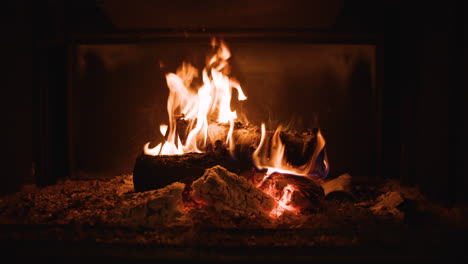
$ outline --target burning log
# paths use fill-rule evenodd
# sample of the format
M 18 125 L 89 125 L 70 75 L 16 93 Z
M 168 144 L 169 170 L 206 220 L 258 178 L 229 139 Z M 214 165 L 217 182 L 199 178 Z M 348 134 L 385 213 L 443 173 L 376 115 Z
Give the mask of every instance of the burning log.
M 312 154 L 316 147 L 317 143 L 317 136 L 318 129 L 311 129 L 311 130 L 300 132 L 289 132 L 281 131 L 279 135 L 283 144 L 285 145 L 285 151 L 286 159 L 293 165 L 300 165 L 306 163 L 308 159 Z M 235 143 L 235 156 L 241 156 L 247 154 L 251 155 L 253 150 L 257 147 L 261 139 L 261 130 L 256 126 L 245 125 L 240 122 L 236 122 L 232 136 Z M 225 139 L 228 133 L 229 125 L 211 124 L 208 130 L 208 139 L 213 141 Z M 276 131 L 266 131 L 266 136 L 267 140 L 271 140 Z
M 252 160 L 252 154 L 259 142 L 261 135 L 256 127 L 244 127 L 239 126 L 234 131 L 233 136 L 236 143 L 233 151 L 229 151 L 228 146 L 220 140 L 216 140 L 213 145 L 208 145 L 206 149 L 206 153 L 187 153 L 180 155 L 157 155 L 155 156 L 143 154 L 137 157 L 134 169 L 133 176 L 134 185 L 137 192 L 158 189 L 177 181 L 190 184 L 195 180 L 202 176 L 205 170 L 219 164 L 232 172 L 239 174 L 248 171 L 254 167 Z M 306 160 L 306 158 L 314 149 L 316 144 L 315 140 L 316 138 L 313 133 L 291 134 L 282 132 L 281 136 L 286 148 L 285 154 L 287 159 L 293 164 Z M 211 131 L 222 131 L 226 127 L 221 125 L 215 125 L 210 128 Z M 274 132 L 268 132 L 266 137 L 272 137 Z
M 308 158 L 310 157 L 315 149 L 317 142 L 317 137 L 318 129 L 312 129 L 300 132 L 289 132 L 281 131 L 279 135 L 283 144 L 286 146 L 286 157 L 292 165 L 300 165 L 306 163 Z M 235 122 L 232 134 L 232 141 L 234 142 L 233 153 L 238 159 L 241 156 L 250 155 L 252 152 L 258 145 L 261 139 L 261 131 L 258 126 L 254 126 L 240 122 Z M 219 142 L 224 142 L 228 136 L 230 128 L 229 124 L 212 123 L 208 126 L 207 133 L 207 139 L 208 143 Z M 177 119 L 177 133 L 181 139 L 182 144 L 186 144 L 185 140 L 187 135 L 187 121 L 183 119 Z M 276 131 L 266 131 L 266 139 L 270 141 Z M 226 143 L 226 147 L 230 149 L 229 143 Z M 198 139 L 202 142 L 202 137 Z
M 240 174 L 254 168 L 261 170 L 267 169 L 269 175 L 276 171 L 284 173 L 307 176 L 314 175 L 322 176 L 328 174 L 328 164 L 324 149 L 325 141 L 318 130 L 300 134 L 283 132 L 281 125 L 273 132 L 267 132 L 264 123 L 259 130 L 258 127 L 245 125 L 237 121 L 237 111 L 233 111 L 230 105 L 233 89 L 237 90 L 237 100 L 242 101 L 247 99 L 239 83 L 227 75 L 229 73 L 228 60 L 232 54 L 222 40 L 212 39 L 213 52 L 207 58 L 207 63 L 202 72 L 203 85 L 191 82 L 199 75 L 196 68 L 185 62 L 173 73 L 166 74 L 166 80 L 169 91 L 167 103 L 169 125 L 161 124 L 160 131 L 166 140 L 153 148 L 149 148 L 149 142 L 144 147 L 144 153 L 137 158 L 133 177 L 136 192 L 161 188 L 175 181 L 190 184 L 203 175 L 205 170 L 219 164 L 232 172 Z M 283 188 L 297 188 L 308 197 L 311 196 L 294 180 L 292 184 Z M 274 179 L 275 186 L 278 183 L 279 179 Z M 316 192 L 317 187 L 310 190 Z
M 186 155 L 176 156 L 152 156 L 143 154 L 138 157 L 134 168 L 133 179 L 134 187 L 136 192 L 140 192 L 158 189 L 177 181 L 186 183 L 188 179 L 192 178 L 203 173 L 204 169 L 202 164 L 211 162 L 209 162 L 206 154 L 191 153 Z
M 195 180 L 202 176 L 206 169 L 218 165 L 222 166 L 233 172 L 238 173 L 242 170 L 247 170 L 251 165 L 251 163 L 234 159 L 230 157 L 229 152 L 218 144 L 213 151 L 206 153 L 188 153 L 181 155 L 168 155 L 154 156 L 142 154 L 137 158 L 134 169 L 133 176 L 133 180 L 135 191 L 139 192 L 157 189 L 164 187 L 174 182 L 181 182 L 189 185 Z

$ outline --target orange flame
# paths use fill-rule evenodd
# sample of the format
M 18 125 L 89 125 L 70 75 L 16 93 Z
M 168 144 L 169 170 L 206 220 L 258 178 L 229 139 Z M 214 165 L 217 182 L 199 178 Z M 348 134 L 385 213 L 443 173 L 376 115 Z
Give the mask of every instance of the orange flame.
M 279 173 L 306 176 L 311 176 L 310 174 L 313 170 L 316 164 L 317 157 L 324 148 L 325 146 L 325 140 L 319 130 L 316 135 L 317 139 L 317 143 L 313 152 L 313 153 L 307 162 L 301 166 L 293 166 L 288 163 L 285 154 L 285 146 L 281 140 L 280 135 L 282 127 L 278 127 L 269 142 L 265 139 L 266 133 L 265 124 L 262 123 L 261 128 L 261 140 L 258 147 L 253 154 L 252 159 L 256 167 L 260 169 L 267 169 L 265 178 L 275 172 Z M 323 163 L 326 171 L 328 171 L 328 162 L 325 156 Z
M 310 173 L 314 170 L 317 158 L 324 148 L 325 146 L 325 141 L 319 130 L 316 135 L 317 143 L 313 152 L 313 153 L 307 162 L 301 166 L 293 166 L 288 163 L 285 154 L 285 146 L 281 140 L 280 134 L 282 127 L 280 126 L 276 129 L 270 140 L 266 140 L 266 131 L 265 124 L 262 123 L 261 128 L 261 139 L 259 145 L 252 155 L 252 159 L 255 165 L 259 169 L 266 169 L 265 175 L 262 181 L 258 183 L 257 187 L 261 186 L 271 174 L 276 173 L 289 174 L 303 176 L 312 176 Z M 277 203 L 274 209 L 270 212 L 270 216 L 274 218 L 280 218 L 286 210 L 287 211 L 297 214 L 300 210 L 296 208 L 292 205 L 292 197 L 294 192 L 297 191 L 293 185 L 289 184 L 284 187 L 280 194 L 274 185 L 275 184 L 270 184 L 262 191 L 274 198 Z M 328 162 L 325 154 L 323 161 L 324 169 L 326 175 L 328 172 Z
M 238 100 L 242 101 L 247 99 L 239 83 L 228 77 L 225 73 L 228 67 L 228 60 L 231 54 L 225 43 L 219 40 L 213 39 L 212 46 L 215 51 L 214 55 L 209 58 L 206 66 L 202 72 L 203 85 L 197 89 L 193 89 L 192 84 L 193 79 L 198 77 L 198 71 L 190 64 L 185 62 L 178 68 L 176 73 L 170 73 L 166 74 L 166 81 L 170 92 L 167 104 L 167 108 L 169 120 L 169 129 L 165 143 L 154 148 L 149 148 L 149 142 L 144 146 L 144 153 L 148 155 L 176 155 L 191 152 L 201 152 L 206 146 L 208 138 L 208 130 L 209 120 L 213 119 L 222 124 L 230 123 L 230 129 L 227 135 L 226 142 L 229 146 L 232 154 L 234 143 L 232 139 L 232 134 L 234 121 L 237 117 L 236 111 L 232 111 L 230 107 L 231 97 L 233 88 L 237 90 L 238 94 Z M 177 133 L 177 121 L 179 117 L 183 117 L 188 123 L 189 133 L 183 145 Z M 167 135 L 164 131 L 163 135 Z
M 231 155 L 234 155 L 234 148 L 235 144 L 233 136 L 235 120 L 237 119 L 237 112 L 231 110 L 230 105 L 233 88 L 237 90 L 239 102 L 247 99 L 239 83 L 228 76 L 229 67 L 228 63 L 231 53 L 224 42 L 213 38 L 211 44 L 213 48 L 214 54 L 207 58 L 207 63 L 201 74 L 203 84 L 199 87 L 193 87 L 192 81 L 199 76 L 197 69 L 190 64 L 185 62 L 177 69 L 176 73 L 166 73 L 166 80 L 169 90 L 169 96 L 167 102 L 169 125 L 160 124 L 160 131 L 166 140 L 153 148 L 149 148 L 149 142 L 144 147 L 144 153 L 148 155 L 178 155 L 190 152 L 202 152 L 206 146 L 208 139 L 213 137 L 208 134 L 210 122 L 215 122 L 223 124 L 229 124 L 229 130 L 226 135 L 225 143 L 228 147 Z M 282 126 L 278 127 L 271 138 L 266 139 L 266 133 L 265 124 L 261 124 L 261 139 L 259 145 L 252 155 L 253 164 L 259 169 L 266 169 L 265 176 L 257 187 L 261 186 L 270 175 L 274 173 L 290 174 L 302 176 L 312 176 L 319 156 L 323 152 L 322 164 L 325 176 L 327 174 L 329 165 L 324 151 L 325 141 L 320 131 L 317 131 L 315 149 L 307 162 L 300 166 L 293 166 L 288 163 L 285 153 L 286 147 L 280 138 Z M 298 191 L 294 185 L 288 184 L 281 190 L 273 183 L 262 190 L 276 200 L 276 206 L 270 213 L 271 218 L 279 218 L 286 210 L 297 214 L 300 210 L 294 207 L 292 200 L 294 193 Z M 177 121 L 182 119 L 187 122 L 187 134 L 183 145 L 177 130 Z M 225 132 L 215 131 L 217 138 L 220 132 L 223 136 Z
M 178 145 L 176 145 L 169 141 L 164 142 L 164 144 L 160 143 L 155 147 L 150 149 L 149 146 L 149 142 L 145 144 L 144 149 L 145 154 L 150 155 L 156 156 L 157 155 L 169 155 L 165 153 L 172 153 L 172 155 L 179 155 L 183 154 L 183 152 L 181 148 L 182 144 L 180 141 L 180 138 L 178 138 Z M 160 131 L 162 135 L 165 135 L 167 130 L 167 125 L 162 124 L 161 126 L 160 124 Z

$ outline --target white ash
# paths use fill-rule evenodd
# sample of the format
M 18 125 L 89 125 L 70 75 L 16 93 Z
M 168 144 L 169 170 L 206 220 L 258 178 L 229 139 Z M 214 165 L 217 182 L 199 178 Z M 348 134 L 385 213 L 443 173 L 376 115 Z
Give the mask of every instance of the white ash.
M 351 188 L 351 184 L 352 178 L 350 174 L 346 173 L 345 173 L 336 178 L 326 181 L 321 185 L 324 191 L 325 196 L 333 192 L 345 192 L 351 194 L 352 192 Z
M 150 226 L 155 225 L 170 225 L 179 224 L 184 215 L 184 207 L 182 195 L 186 184 L 176 182 L 160 189 L 139 193 L 132 193 L 128 200 L 123 202 L 126 205 L 122 211 L 124 220 L 130 224 L 135 223 L 142 225 L 146 225 Z
M 384 193 L 391 192 L 397 192 L 399 193 L 406 199 L 417 201 L 424 201 L 427 199 L 421 193 L 418 187 L 408 186 L 402 186 L 398 181 L 394 180 L 387 180 L 383 186 L 381 186 L 380 191 Z
M 247 221 L 255 219 L 268 222 L 269 217 L 268 215 L 275 205 L 275 201 L 271 197 L 255 187 L 248 181 L 242 177 L 228 171 L 224 168 L 220 166 L 216 166 L 206 170 L 203 176 L 194 182 L 191 187 L 192 189 L 191 197 L 197 202 L 204 205 L 201 208 L 192 210 L 191 214 L 196 217 L 205 214 L 204 220 L 215 220 L 222 224 L 224 220 L 235 218 L 240 221 L 247 220 Z
M 373 206 L 370 208 L 372 212 L 378 215 L 384 215 L 389 214 L 402 218 L 404 215 L 397 207 L 403 203 L 404 202 L 404 198 L 402 196 L 399 192 L 388 192 L 384 194 L 383 194 L 377 198 L 377 203 Z

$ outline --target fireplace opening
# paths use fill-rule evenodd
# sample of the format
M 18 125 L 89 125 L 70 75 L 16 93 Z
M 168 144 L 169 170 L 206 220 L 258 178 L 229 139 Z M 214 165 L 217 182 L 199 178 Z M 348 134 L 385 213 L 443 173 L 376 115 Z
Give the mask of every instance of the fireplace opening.
M 281 124 L 287 129 L 300 133 L 309 129 L 320 128 L 327 140 L 327 152 L 331 166 L 331 175 L 336 176 L 347 172 L 357 176 L 372 178 L 378 177 L 376 165 L 381 155 L 378 151 L 378 91 L 376 85 L 376 45 L 364 44 L 309 43 L 305 41 L 255 41 L 246 39 L 226 41 L 232 55 L 229 59 L 230 75 L 238 81 L 248 99 L 244 101 L 237 100 L 238 91 L 234 90 L 229 106 L 237 112 L 237 121 L 259 126 L 263 122 L 271 131 Z M 170 42 L 157 42 L 130 44 L 86 44 L 77 46 L 77 63 L 72 94 L 72 142 L 75 170 L 79 173 L 130 173 L 133 169 L 133 163 L 147 141 L 155 145 L 161 141 L 160 124 L 168 124 L 167 102 L 169 94 L 165 74 L 176 71 L 184 62 L 195 66 L 198 76 L 193 83 L 202 82 L 202 72 L 207 56 L 211 50 L 209 37 L 204 37 L 205 42 L 188 39 Z

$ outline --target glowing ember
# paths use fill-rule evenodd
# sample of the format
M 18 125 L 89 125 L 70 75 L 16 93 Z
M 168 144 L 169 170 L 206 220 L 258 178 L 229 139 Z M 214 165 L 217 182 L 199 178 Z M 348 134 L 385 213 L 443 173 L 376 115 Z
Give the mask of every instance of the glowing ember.
M 275 208 L 270 212 L 270 216 L 278 218 L 279 217 L 286 211 L 289 211 L 298 214 L 299 212 L 300 211 L 291 205 L 292 196 L 295 190 L 295 189 L 292 185 L 288 184 L 284 188 L 282 192 L 282 195 L 278 201 L 277 199 L 277 204 Z

